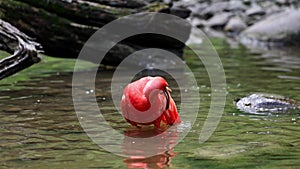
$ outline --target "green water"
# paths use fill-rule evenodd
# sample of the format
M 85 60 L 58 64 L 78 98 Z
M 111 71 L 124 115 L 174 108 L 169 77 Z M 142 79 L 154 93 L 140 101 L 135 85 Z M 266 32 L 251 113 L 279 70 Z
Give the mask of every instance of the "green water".
M 260 116 L 239 112 L 232 103 L 235 98 L 248 95 L 257 92 L 273 93 L 300 100 L 300 52 L 295 49 L 273 50 L 269 51 L 261 50 L 250 50 L 240 46 L 232 49 L 224 40 L 212 39 L 222 61 L 226 75 L 228 92 L 225 110 L 220 123 L 210 139 L 201 145 L 198 141 L 199 134 L 207 114 L 210 102 L 210 85 L 207 73 L 198 58 L 192 56 L 191 51 L 185 50 L 185 56 L 186 62 L 195 74 L 199 87 L 201 99 L 200 109 L 196 121 L 185 138 L 175 148 L 153 157 L 135 160 L 118 156 L 108 152 L 98 146 L 88 137 L 79 124 L 72 102 L 72 72 L 75 61 L 67 59 L 60 59 L 45 57 L 42 62 L 30 68 L 0 82 L 0 168 L 39 168 L 43 169 L 54 168 L 126 168 L 142 164 L 151 168 L 222 168 L 300 168 L 300 111 L 291 113 L 268 116 Z M 115 128 L 124 131 L 128 126 L 120 116 L 115 114 L 115 110 L 112 105 L 109 93 L 110 80 L 113 70 L 101 70 L 101 76 L 95 80 L 102 86 L 90 92 L 95 93 L 99 106 L 104 110 L 106 119 Z M 94 68 L 92 64 L 86 63 L 81 70 L 84 75 Z M 180 103 L 178 89 L 173 88 L 173 98 Z M 2 57 L 7 54 L 1 53 Z

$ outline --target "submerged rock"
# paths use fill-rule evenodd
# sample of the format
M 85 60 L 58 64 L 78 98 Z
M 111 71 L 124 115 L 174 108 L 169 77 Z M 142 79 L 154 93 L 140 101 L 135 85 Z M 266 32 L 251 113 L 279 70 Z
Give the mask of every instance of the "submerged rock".
M 235 103 L 238 109 L 244 112 L 254 114 L 264 114 L 275 113 L 286 112 L 289 110 L 296 109 L 300 108 L 300 102 L 297 101 L 292 99 L 286 98 L 283 96 L 271 94 L 257 93 L 256 93 L 246 97 L 239 99 L 237 99 Z

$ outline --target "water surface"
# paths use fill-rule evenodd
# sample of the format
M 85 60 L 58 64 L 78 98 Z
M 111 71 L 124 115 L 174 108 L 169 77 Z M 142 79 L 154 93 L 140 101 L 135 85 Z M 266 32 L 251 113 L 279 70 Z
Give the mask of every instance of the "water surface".
M 191 127 L 187 136 L 173 149 L 168 149 L 164 152 L 156 156 L 144 159 L 133 159 L 121 157 L 108 152 L 96 145 L 85 133 L 79 123 L 72 102 L 72 72 L 75 61 L 67 59 L 58 59 L 45 57 L 42 63 L 37 64 L 30 68 L 0 82 L 0 168 L 39 168 L 43 169 L 54 168 L 123 168 L 141 166 L 148 166 L 148 168 L 257 168 L 300 168 L 300 115 L 300 111 L 270 116 L 262 116 L 247 114 L 236 109 L 232 102 L 235 98 L 248 95 L 257 92 L 273 93 L 300 100 L 300 55 L 297 49 L 274 50 L 270 51 L 250 50 L 243 47 L 231 48 L 224 40 L 212 39 L 222 61 L 227 79 L 227 102 L 221 121 L 216 130 L 207 142 L 202 144 L 198 143 L 199 134 L 208 111 L 210 103 L 210 85 L 208 76 L 201 62 L 187 48 L 184 58 L 197 79 L 201 97 L 199 113 L 195 123 Z M 110 83 L 113 70 L 100 70 L 101 75 L 95 80 L 99 87 L 94 90 L 86 88 L 86 94 L 95 94 L 98 103 L 106 118 L 114 128 L 123 132 L 128 130 L 128 125 L 114 107 L 110 94 Z M 175 84 L 169 78 L 173 91 L 172 95 L 176 102 L 180 102 L 180 94 Z M 86 63 L 82 68 L 82 74 L 88 74 L 91 69 L 95 69 L 94 65 Z M 176 134 L 171 136 L 176 140 Z M 157 148 L 163 148 L 158 143 Z

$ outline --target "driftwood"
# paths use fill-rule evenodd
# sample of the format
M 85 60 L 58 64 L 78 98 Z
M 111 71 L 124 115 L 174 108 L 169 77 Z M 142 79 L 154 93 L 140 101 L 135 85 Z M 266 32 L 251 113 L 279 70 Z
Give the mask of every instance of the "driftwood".
M 0 49 L 8 52 L 14 54 L 10 56 L 1 60 L 0 61 L 0 80 L 11 75 L 16 73 L 40 61 L 40 57 L 38 56 L 38 52 L 41 51 L 41 45 L 33 40 L 33 39 L 29 37 L 10 24 L 0 19 Z

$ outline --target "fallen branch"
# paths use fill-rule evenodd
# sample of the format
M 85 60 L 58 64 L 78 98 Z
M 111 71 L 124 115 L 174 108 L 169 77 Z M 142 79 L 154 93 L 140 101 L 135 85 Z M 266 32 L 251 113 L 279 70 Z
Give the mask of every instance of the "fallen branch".
M 24 69 L 29 67 L 35 63 L 39 62 L 41 59 L 38 55 L 39 52 L 41 52 L 41 45 L 25 34 L 21 32 L 16 28 L 10 24 L 0 19 L 0 49 L 8 52 L 14 54 L 1 60 L 0 61 L 0 80 L 4 78 L 12 75 Z

